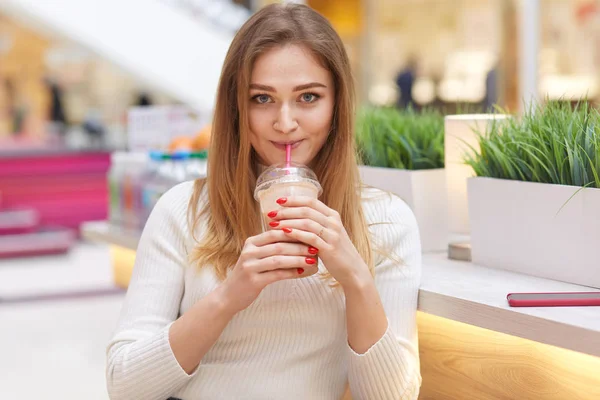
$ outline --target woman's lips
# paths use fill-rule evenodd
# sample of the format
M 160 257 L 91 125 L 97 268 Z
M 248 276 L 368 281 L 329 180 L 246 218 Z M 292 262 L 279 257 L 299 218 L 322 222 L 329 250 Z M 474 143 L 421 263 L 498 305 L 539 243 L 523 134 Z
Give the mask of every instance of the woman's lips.
M 285 143 L 275 142 L 272 141 L 271 143 L 277 148 L 284 151 L 286 150 L 286 145 Z M 302 142 L 304 140 L 298 140 L 300 141 L 291 142 L 290 144 L 292 145 L 291 148 L 294 149 L 298 147 Z

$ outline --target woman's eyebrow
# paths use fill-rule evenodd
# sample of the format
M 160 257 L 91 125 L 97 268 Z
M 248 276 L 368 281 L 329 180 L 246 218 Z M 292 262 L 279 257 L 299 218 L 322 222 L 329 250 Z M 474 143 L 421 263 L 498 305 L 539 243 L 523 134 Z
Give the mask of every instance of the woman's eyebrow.
M 271 86 L 259 84 L 251 83 L 249 86 L 250 90 L 251 89 L 261 90 L 271 92 L 276 92 L 275 88 L 271 87 Z
M 326 85 L 316 82 L 312 82 L 310 83 L 309 83 L 301 85 L 294 87 L 293 91 L 300 91 L 312 88 L 319 87 L 326 88 Z
M 317 82 L 313 82 L 305 84 L 299 85 L 293 88 L 294 92 L 308 89 L 318 87 L 326 88 L 327 86 L 321 83 Z M 250 89 L 261 90 L 269 92 L 277 92 L 275 88 L 271 86 L 260 84 L 255 83 L 251 83 L 249 86 Z

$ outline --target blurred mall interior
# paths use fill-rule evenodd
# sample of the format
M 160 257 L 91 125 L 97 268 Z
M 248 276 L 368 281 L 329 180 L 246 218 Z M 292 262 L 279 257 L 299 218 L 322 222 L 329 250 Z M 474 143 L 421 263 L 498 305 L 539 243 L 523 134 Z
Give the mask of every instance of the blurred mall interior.
M 257 10 L 272 0 L 55 0 L 0 0 L 0 328 L 0 399 L 108 399 L 104 375 L 106 346 L 113 332 L 127 287 L 139 234 L 152 207 L 135 197 L 146 190 L 158 196 L 175 183 L 205 176 L 214 96 L 224 55 L 236 31 Z M 558 102 L 574 104 L 584 97 L 595 108 L 600 95 L 600 0 L 301 0 L 327 17 L 344 40 L 353 68 L 360 106 L 437 110 L 441 115 L 483 113 L 495 110 L 518 115 L 531 105 Z M 571 371 L 551 370 L 550 375 L 530 375 L 550 386 L 530 393 L 526 383 L 523 397 L 503 391 L 512 378 L 473 371 L 472 391 L 438 391 L 436 378 L 445 385 L 452 379 L 439 370 L 453 366 L 428 363 L 422 348 L 423 399 L 534 399 L 600 398 L 598 372 L 593 385 Z M 427 326 L 445 327 L 425 313 L 419 317 L 427 344 Z M 600 373 L 599 351 L 590 351 L 583 360 Z M 556 389 L 552 378 L 567 373 L 571 380 Z M 592 338 L 600 349 L 600 328 L 597 324 Z M 156 175 L 164 167 L 169 176 Z M 486 352 L 471 357 L 486 359 Z

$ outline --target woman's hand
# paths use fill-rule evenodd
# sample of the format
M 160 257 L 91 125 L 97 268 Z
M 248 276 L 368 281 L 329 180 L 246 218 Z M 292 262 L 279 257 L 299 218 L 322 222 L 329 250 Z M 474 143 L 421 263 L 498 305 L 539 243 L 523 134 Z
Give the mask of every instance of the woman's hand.
M 297 196 L 299 197 L 281 198 L 276 201 L 284 208 L 267 214 L 272 220 L 270 225 L 285 232 L 288 237 L 316 248 L 319 256 L 330 273 L 344 288 L 358 284 L 371 277 L 368 267 L 352 243 L 342 223 L 339 213 L 315 198 Z
M 298 242 L 281 230 L 271 230 L 247 239 L 237 263 L 223 283 L 221 287 L 227 309 L 234 314 L 250 306 L 266 286 L 277 281 L 311 275 L 316 272 L 318 268 L 314 250 L 309 249 L 307 245 Z

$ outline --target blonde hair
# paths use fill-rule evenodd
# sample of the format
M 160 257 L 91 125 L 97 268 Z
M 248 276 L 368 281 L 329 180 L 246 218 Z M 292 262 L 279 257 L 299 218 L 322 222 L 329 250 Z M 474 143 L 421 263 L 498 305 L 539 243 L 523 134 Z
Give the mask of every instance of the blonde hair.
M 235 265 L 247 238 L 261 232 L 258 204 L 252 196 L 259 168 L 257 156 L 250 143 L 248 116 L 248 93 L 253 64 L 259 56 L 272 48 L 288 44 L 302 45 L 310 49 L 332 74 L 335 88 L 335 101 L 331 131 L 324 145 L 311 164 L 323 188 L 320 200 L 339 213 L 350 238 L 373 274 L 373 265 L 369 234 L 361 203 L 361 187 L 357 163 L 354 132 L 354 85 L 348 58 L 342 41 L 328 21 L 317 12 L 306 6 L 294 4 L 272 4 L 255 13 L 241 28 L 233 40 L 226 56 L 218 88 L 212 130 L 207 179 L 196 181 L 189 207 L 191 229 L 195 233 L 202 218 L 207 222 L 203 225 L 202 238 L 190 255 L 190 261 L 201 267 L 211 265 L 220 279 L 225 279 L 228 269 Z M 204 188 L 208 191 L 208 201 L 200 204 Z M 330 274 L 324 274 L 324 278 L 331 278 Z

